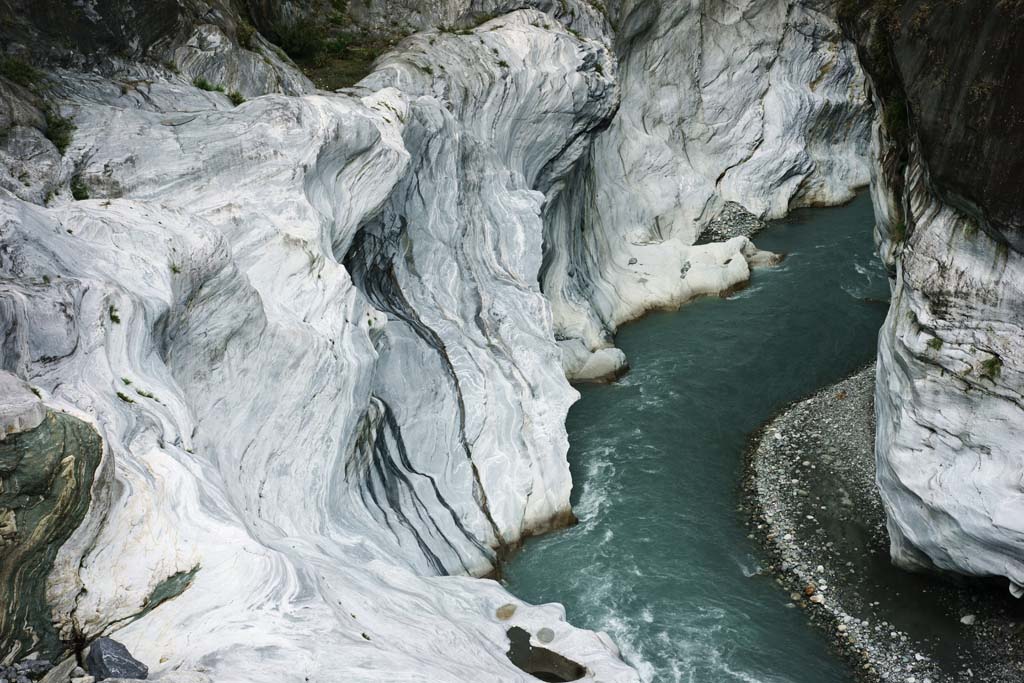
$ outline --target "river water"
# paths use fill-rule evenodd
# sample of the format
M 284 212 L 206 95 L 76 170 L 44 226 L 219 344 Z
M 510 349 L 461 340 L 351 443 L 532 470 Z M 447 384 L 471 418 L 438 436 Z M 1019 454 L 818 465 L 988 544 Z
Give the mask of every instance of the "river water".
M 755 237 L 760 248 L 789 254 L 782 266 L 755 272 L 750 287 L 727 299 L 702 299 L 677 312 L 652 314 L 621 329 L 616 341 L 630 359 L 632 371 L 616 384 L 579 387 L 583 396 L 569 414 L 570 462 L 575 484 L 573 502 L 579 526 L 529 541 L 505 568 L 508 586 L 515 595 L 531 603 L 561 602 L 574 625 L 609 632 L 646 681 L 701 683 L 827 683 L 853 680 L 845 665 L 770 577 L 756 573 L 767 560 L 749 537 L 739 509 L 744 454 L 749 434 L 787 404 L 843 377 L 872 359 L 889 292 L 885 273 L 873 250 L 871 202 L 866 193 L 845 207 L 799 211 Z

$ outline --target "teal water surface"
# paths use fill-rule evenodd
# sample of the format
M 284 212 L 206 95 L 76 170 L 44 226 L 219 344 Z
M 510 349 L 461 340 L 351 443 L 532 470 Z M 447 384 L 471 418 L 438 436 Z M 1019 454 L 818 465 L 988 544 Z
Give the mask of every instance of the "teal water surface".
M 623 327 L 616 341 L 630 359 L 632 372 L 614 385 L 580 387 L 582 396 L 567 420 L 578 527 L 528 541 L 507 567 L 506 580 L 514 595 L 532 603 L 561 602 L 574 625 L 610 633 L 645 681 L 701 683 L 827 683 L 853 680 L 844 663 L 831 651 L 824 636 L 809 626 L 801 610 L 787 607 L 788 597 L 769 577 L 756 573 L 765 560 L 749 537 L 739 510 L 744 453 L 749 435 L 787 404 L 839 379 L 872 360 L 889 293 L 886 275 L 873 251 L 871 202 L 865 194 L 846 207 L 801 211 L 765 230 L 755 240 L 760 248 L 789 254 L 782 266 L 755 272 L 750 287 L 727 299 L 699 299 L 675 313 L 656 313 Z

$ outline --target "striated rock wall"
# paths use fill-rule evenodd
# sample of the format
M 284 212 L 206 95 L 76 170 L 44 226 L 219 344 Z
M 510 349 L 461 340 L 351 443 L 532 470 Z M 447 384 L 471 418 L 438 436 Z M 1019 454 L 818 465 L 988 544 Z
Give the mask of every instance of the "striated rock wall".
M 606 637 L 571 628 L 559 606 L 523 606 L 495 583 L 444 574 L 483 574 L 495 567 L 495 556 L 525 535 L 571 520 L 564 415 L 575 395 L 563 379 L 547 307 L 537 285 L 543 201 L 615 106 L 614 69 L 602 44 L 582 41 L 542 14 L 522 11 L 465 34 L 420 35 L 387 59 L 358 95 L 265 96 L 237 106 L 171 79 L 127 90 L 99 76 L 60 72 L 59 94 L 77 129 L 51 180 L 60 190 L 42 207 L 5 192 L 0 200 L 1 367 L 31 382 L 52 408 L 84 415 L 107 444 L 102 477 L 86 518 L 55 560 L 49 579 L 51 617 L 66 643 L 113 632 L 157 673 L 181 667 L 209 673 L 216 681 L 280 680 L 377 681 L 381 674 L 446 681 L 523 676 L 506 656 L 508 627 L 554 629 L 550 648 L 580 662 L 599 680 L 635 680 Z M 71 181 L 89 195 L 72 201 Z
M 989 2 L 937 4 L 907 0 L 865 14 L 852 11 L 844 20 L 857 41 L 882 113 L 872 144 L 875 161 L 872 188 L 876 206 L 878 246 L 893 275 L 893 306 L 880 336 L 877 393 L 877 440 L 878 482 L 886 508 L 894 562 L 909 569 L 936 569 L 975 576 L 1007 577 L 1016 596 L 1024 585 L 1024 450 L 1024 316 L 1024 258 L 1018 244 L 1022 194 L 1008 186 L 1018 178 L 1024 132 L 1018 111 L 1022 93 L 1018 52 L 1024 18 L 1016 3 Z
M 624 2 L 618 4 L 615 45 L 620 61 L 622 104 L 618 116 L 598 139 L 574 180 L 573 200 L 550 208 L 543 288 L 553 305 L 556 331 L 573 357 L 610 346 L 617 326 L 653 308 L 673 307 L 695 296 L 725 292 L 749 279 L 749 256 L 756 253 L 745 238 L 722 244 L 694 246 L 704 229 L 734 202 L 760 218 L 779 218 L 793 207 L 841 203 L 851 198 L 855 189 L 867 184 L 871 109 L 853 47 L 844 39 L 830 12 L 830 3 L 804 0 L 748 0 L 740 3 Z
M 518 679 L 523 674 L 506 656 L 509 627 L 555 631 L 548 648 L 581 663 L 592 681 L 637 680 L 605 635 L 573 629 L 559 606 L 524 606 L 483 576 L 526 536 L 572 522 L 564 417 L 575 396 L 564 376 L 598 378 L 620 370 L 626 360 L 609 343 L 614 326 L 650 308 L 727 290 L 770 259 L 744 237 L 694 247 L 704 225 L 740 204 L 758 215 L 776 216 L 799 204 L 841 201 L 863 180 L 864 119 L 870 115 L 855 61 L 828 14 L 809 0 L 690 4 L 546 2 L 484 21 L 521 3 L 449 2 L 368 4 L 351 15 L 375 30 L 425 28 L 382 57 L 360 86 L 338 94 L 319 92 L 257 32 L 325 10 L 321 2 L 249 2 L 247 20 L 234 4 L 97 2 L 50 25 L 52 10 L 7 0 L 20 19 L 0 28 L 2 49 L 51 67 L 24 84 L 0 77 L 0 340 L 0 368 L 32 384 L 50 411 L 89 423 L 104 445 L 87 512 L 53 558 L 45 586 L 52 625 L 65 646 L 113 633 L 157 674 L 183 667 L 222 681 L 420 679 L 447 681 Z M 62 48 L 46 36 L 60 26 L 74 40 Z M 20 640 L 0 655 L 19 656 L 35 644 Z

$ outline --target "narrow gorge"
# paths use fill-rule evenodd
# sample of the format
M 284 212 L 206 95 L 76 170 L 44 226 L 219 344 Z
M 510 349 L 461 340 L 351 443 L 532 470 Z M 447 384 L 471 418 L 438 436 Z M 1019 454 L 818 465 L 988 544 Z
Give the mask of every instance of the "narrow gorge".
M 154 679 L 171 683 L 418 681 L 1011 681 L 1024 665 L 1017 632 L 1024 589 L 1024 297 L 1020 2 L 902 0 L 526 0 L 0 0 L 0 682 Z M 820 391 L 851 398 L 818 413 L 797 400 Z M 854 479 L 862 496 L 832 516 Z M 869 554 L 885 556 L 878 571 L 853 569 Z M 843 454 L 810 438 L 835 431 Z

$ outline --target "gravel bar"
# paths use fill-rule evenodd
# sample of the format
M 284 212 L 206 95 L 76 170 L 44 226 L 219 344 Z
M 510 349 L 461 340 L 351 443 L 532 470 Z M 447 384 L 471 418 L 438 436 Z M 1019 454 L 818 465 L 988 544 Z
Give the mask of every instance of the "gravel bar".
M 754 434 L 748 454 L 745 482 L 746 511 L 752 538 L 759 539 L 769 555 L 778 584 L 790 594 L 789 607 L 806 611 L 811 622 L 825 630 L 840 653 L 853 664 L 858 680 L 906 683 L 1018 683 L 1024 679 L 1024 607 L 1000 583 L 912 574 L 894 567 L 889 560 L 885 513 L 875 485 L 874 438 L 874 403 L 875 365 L 871 365 L 787 409 Z

